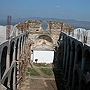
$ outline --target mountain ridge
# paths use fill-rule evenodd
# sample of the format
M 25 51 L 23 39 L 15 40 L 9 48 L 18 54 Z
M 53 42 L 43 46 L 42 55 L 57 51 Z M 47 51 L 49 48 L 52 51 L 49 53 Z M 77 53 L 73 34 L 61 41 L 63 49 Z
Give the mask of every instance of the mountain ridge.
M 27 20 L 37 20 L 50 21 L 63 21 L 63 22 L 68 24 L 72 26 L 85 26 L 90 27 L 90 22 L 88 21 L 79 21 L 72 19 L 63 19 L 53 18 L 49 18 L 35 17 L 29 17 L 27 18 L 22 18 L 12 19 L 11 23 L 12 22 L 17 22 L 17 23 L 26 21 Z M 0 22 L 6 22 L 8 21 L 4 19 L 0 19 Z

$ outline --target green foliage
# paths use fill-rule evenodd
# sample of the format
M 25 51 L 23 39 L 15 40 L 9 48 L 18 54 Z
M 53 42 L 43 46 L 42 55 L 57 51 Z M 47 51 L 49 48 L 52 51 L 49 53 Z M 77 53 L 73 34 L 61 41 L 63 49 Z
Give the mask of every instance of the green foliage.
M 44 73 L 49 76 L 52 76 L 53 74 L 53 73 L 52 69 L 46 68 L 41 68 L 40 70 Z

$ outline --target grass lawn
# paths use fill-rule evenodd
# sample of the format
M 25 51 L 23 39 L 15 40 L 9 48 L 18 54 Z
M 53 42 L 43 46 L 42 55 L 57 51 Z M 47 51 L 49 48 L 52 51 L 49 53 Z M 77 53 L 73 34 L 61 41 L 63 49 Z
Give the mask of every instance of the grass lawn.
M 53 73 L 52 69 L 46 68 L 41 68 L 40 70 L 44 73 L 49 76 L 52 76 L 53 74 Z
M 25 85 L 23 84 L 20 86 L 23 87 Z
M 39 76 L 40 75 L 35 69 L 31 68 L 27 68 L 28 70 L 29 73 L 30 71 L 30 76 Z
M 43 66 L 41 67 L 46 67 L 50 65 L 43 63 L 32 63 L 36 66 L 40 67 Z
M 30 75 L 28 74 L 30 73 L 26 72 L 26 76 Z

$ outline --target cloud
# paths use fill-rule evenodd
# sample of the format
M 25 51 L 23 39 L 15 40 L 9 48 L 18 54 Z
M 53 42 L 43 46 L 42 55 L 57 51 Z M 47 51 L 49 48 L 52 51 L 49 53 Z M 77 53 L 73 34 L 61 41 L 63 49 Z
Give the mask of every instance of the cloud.
M 64 14 L 64 12 L 60 12 L 63 14 Z
M 66 14 L 63 12 L 56 12 L 59 14 Z
M 55 7 L 57 8 L 61 7 L 59 6 L 59 5 Z

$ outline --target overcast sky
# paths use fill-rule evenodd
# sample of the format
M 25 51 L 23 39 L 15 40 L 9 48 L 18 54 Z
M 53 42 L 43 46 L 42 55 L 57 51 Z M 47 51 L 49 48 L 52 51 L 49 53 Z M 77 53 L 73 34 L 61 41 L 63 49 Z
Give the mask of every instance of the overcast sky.
M 13 19 L 16 18 L 21 18 L 36 17 L 51 18 L 66 19 L 74 19 L 80 21 L 90 21 L 90 0 L 0 0 L 0 19 L 7 18 L 7 15 L 11 15 Z

